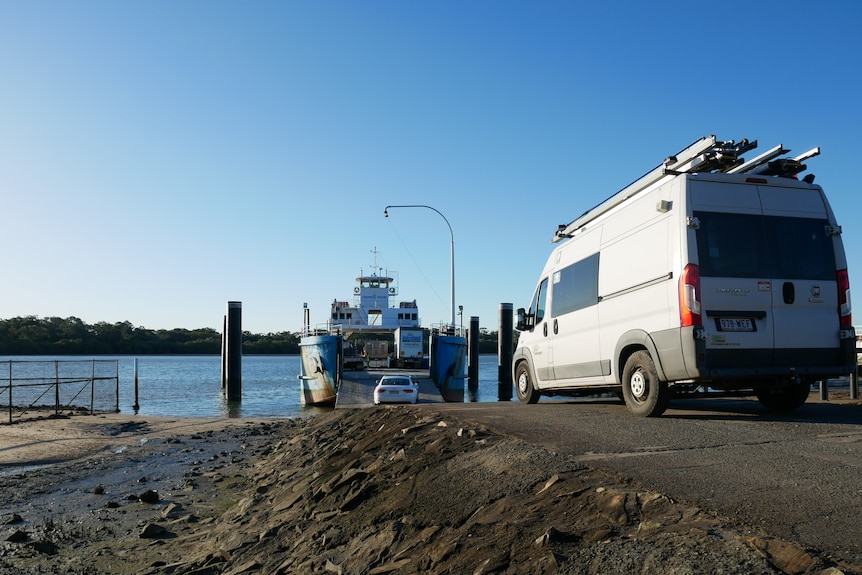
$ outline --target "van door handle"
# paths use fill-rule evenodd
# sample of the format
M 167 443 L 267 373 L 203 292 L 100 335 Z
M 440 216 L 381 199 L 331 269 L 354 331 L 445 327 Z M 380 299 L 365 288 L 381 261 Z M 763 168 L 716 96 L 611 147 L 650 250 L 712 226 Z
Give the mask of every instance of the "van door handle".
M 543 336 L 546 337 L 548 336 L 548 325 L 546 321 L 543 325 Z
M 558 322 L 556 318 L 554 320 L 554 324 L 553 331 L 555 335 L 558 334 Z
M 795 303 L 795 285 L 791 282 L 785 282 L 783 285 L 783 297 L 784 303 L 789 305 Z

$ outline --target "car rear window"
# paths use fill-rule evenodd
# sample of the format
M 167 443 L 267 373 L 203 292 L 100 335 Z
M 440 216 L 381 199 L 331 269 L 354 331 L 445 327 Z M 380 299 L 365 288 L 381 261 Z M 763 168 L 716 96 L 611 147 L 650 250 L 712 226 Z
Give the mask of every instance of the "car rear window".
M 385 379 L 381 382 L 385 385 L 409 385 L 409 380 L 405 378 L 389 378 Z
M 712 212 L 694 212 L 700 224 L 696 232 L 700 275 L 707 277 L 738 277 L 761 278 L 834 280 L 836 269 L 832 238 L 826 232 L 828 221 L 822 219 L 798 218 Z

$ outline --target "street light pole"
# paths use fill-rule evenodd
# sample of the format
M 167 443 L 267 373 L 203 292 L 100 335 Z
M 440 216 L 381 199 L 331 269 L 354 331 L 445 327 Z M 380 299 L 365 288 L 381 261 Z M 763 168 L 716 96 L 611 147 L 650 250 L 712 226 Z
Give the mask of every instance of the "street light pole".
M 393 208 L 424 208 L 432 210 L 442 217 L 449 229 L 450 233 L 450 297 L 451 313 L 450 324 L 454 331 L 455 325 L 455 293 L 454 262 L 454 236 L 451 225 L 446 217 L 437 209 L 427 205 L 389 205 L 384 210 L 384 217 L 389 217 L 388 209 Z

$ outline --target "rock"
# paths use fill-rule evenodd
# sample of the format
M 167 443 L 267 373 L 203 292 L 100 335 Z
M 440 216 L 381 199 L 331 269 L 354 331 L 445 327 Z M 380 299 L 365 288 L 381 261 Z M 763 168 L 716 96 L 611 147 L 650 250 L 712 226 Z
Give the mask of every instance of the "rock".
M 39 540 L 31 543 L 31 547 L 38 552 L 47 555 L 57 555 L 59 552 L 59 547 L 51 541 L 45 540 Z
M 160 502 L 160 497 L 157 491 L 153 490 L 147 490 L 137 497 L 142 503 L 154 504 Z
M 23 522 L 22 518 L 19 514 L 15 513 L 8 517 L 4 523 L 4 524 L 9 525 Z
M 262 564 L 255 560 L 253 560 L 242 564 L 233 569 L 226 571 L 224 575 L 240 575 L 244 573 L 252 572 L 252 571 L 256 572 L 260 570 L 262 566 Z
M 156 538 L 163 535 L 168 531 L 160 525 L 153 523 L 148 523 L 141 531 L 139 534 L 139 538 Z
M 29 539 L 29 535 L 27 532 L 20 530 L 16 530 L 5 540 L 8 542 L 18 543 L 23 542 Z
M 629 521 L 629 517 L 625 506 L 627 497 L 625 493 L 615 493 L 603 491 L 598 494 L 596 501 L 600 514 L 613 524 L 620 526 L 627 525 Z
M 182 505 L 172 502 L 166 506 L 163 510 L 161 514 L 163 518 L 176 518 L 180 516 L 183 510 Z
M 548 489 L 553 485 L 560 480 L 560 476 L 558 474 L 554 474 L 544 485 L 540 491 L 537 493 L 541 494 Z
M 747 543 L 753 548 L 759 552 L 777 568 L 787 575 L 799 575 L 806 572 L 814 563 L 814 559 L 805 551 L 796 545 L 776 540 L 768 540 L 757 537 L 747 538 Z
M 510 560 L 508 551 L 495 553 L 495 555 L 480 562 L 480 564 L 473 570 L 473 575 L 483 575 L 491 573 L 504 573 L 509 566 Z
M 363 501 L 367 499 L 372 494 L 371 486 L 367 484 L 363 484 L 357 489 L 351 490 L 339 505 L 339 510 L 344 511 L 348 511 L 354 509 Z
M 104 485 L 98 484 L 100 485 L 95 486 L 93 490 L 93 494 L 99 495 L 103 495 L 105 493 L 105 489 Z
M 120 506 L 119 502 L 113 501 L 109 501 L 105 504 L 105 508 L 112 509 L 119 508 Z
M 571 534 L 560 531 L 554 527 L 550 527 L 544 534 L 535 540 L 535 544 L 542 547 L 558 543 L 576 540 L 576 537 L 572 536 Z

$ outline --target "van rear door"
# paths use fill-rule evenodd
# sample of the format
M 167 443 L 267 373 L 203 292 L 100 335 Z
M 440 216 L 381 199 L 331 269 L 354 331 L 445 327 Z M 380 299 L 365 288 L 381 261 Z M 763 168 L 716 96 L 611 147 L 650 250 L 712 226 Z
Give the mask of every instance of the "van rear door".
M 837 272 L 834 228 L 830 225 L 827 208 L 821 191 L 817 188 L 782 187 L 772 185 L 758 185 L 758 191 L 763 209 L 767 244 L 773 279 L 772 308 L 777 365 L 794 365 L 799 362 L 799 351 L 805 350 L 806 362 L 822 365 L 834 364 L 831 351 L 840 347 L 839 329 Z
M 828 212 L 819 188 L 772 185 L 781 181 L 771 177 L 768 183 L 760 185 L 709 181 L 692 182 L 691 203 L 695 219 L 704 322 L 708 334 L 707 349 L 726 351 L 713 357 L 712 366 L 720 368 L 784 368 L 835 364 L 835 351 L 840 347 L 835 256 L 833 239 L 829 234 Z
M 763 219 L 759 214 L 696 211 L 699 265 L 703 322 L 708 335 L 707 349 L 730 351 L 733 355 L 727 359 L 728 366 L 747 367 L 771 365 L 774 345 L 773 284 L 768 271 L 767 255 L 763 249 Z M 710 364 L 716 366 L 716 356 Z

